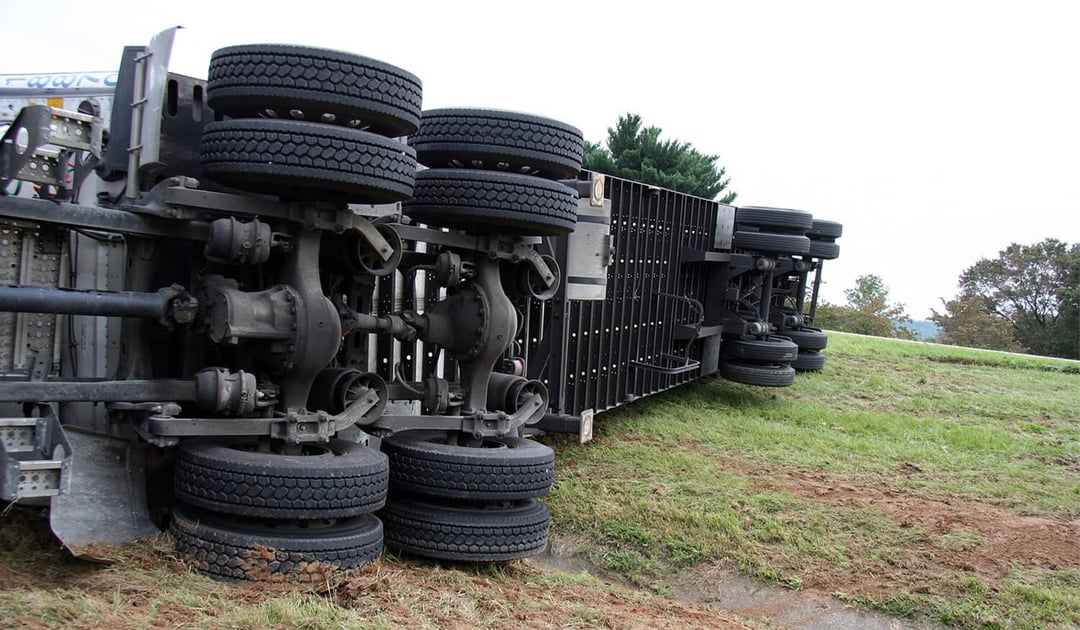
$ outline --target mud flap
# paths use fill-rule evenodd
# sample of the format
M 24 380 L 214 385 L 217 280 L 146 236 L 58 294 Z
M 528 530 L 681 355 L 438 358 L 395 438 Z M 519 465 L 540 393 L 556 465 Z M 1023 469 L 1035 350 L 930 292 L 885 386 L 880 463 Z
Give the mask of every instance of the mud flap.
M 150 519 L 146 499 L 145 448 L 126 440 L 66 426 L 64 430 L 71 446 L 72 460 L 68 472 L 70 483 L 66 493 L 51 498 L 50 523 L 52 531 L 75 556 L 91 559 L 104 559 L 107 549 L 102 548 L 156 535 L 160 532 Z

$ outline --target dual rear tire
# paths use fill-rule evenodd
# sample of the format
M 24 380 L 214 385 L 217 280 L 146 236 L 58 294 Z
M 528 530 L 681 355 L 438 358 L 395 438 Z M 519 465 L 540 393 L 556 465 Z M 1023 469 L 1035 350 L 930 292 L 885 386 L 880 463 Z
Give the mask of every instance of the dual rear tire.
M 356 203 L 391 203 L 406 200 L 413 192 L 416 167 L 415 150 L 393 139 L 416 131 L 421 111 L 422 89 L 419 79 L 402 69 L 357 55 L 324 49 L 282 45 L 250 45 L 220 49 L 211 56 L 206 100 L 219 116 L 231 118 L 205 125 L 200 153 L 204 173 L 222 184 L 245 191 L 274 195 L 294 201 L 342 201 Z
M 422 557 L 469 562 L 494 562 L 525 558 L 541 552 L 546 546 L 550 520 L 550 510 L 537 498 L 549 493 L 554 479 L 554 452 L 550 447 L 528 439 L 516 437 L 488 438 L 473 446 L 458 445 L 456 433 L 418 431 L 398 434 L 384 440 L 383 447 L 389 458 L 392 491 L 386 507 L 379 513 L 385 524 L 386 545 L 397 551 Z
M 798 346 L 793 342 L 782 337 L 765 337 L 763 338 L 732 338 L 724 339 L 721 344 L 721 357 L 718 369 L 719 375 L 728 380 L 751 385 L 769 387 L 784 387 L 792 385 L 795 379 L 795 371 L 790 365 L 797 358 Z
M 265 581 L 319 581 L 332 569 L 351 569 L 376 559 L 383 545 L 383 525 L 372 513 L 385 505 L 388 489 L 389 469 L 386 454 L 342 439 L 302 446 L 296 453 L 269 451 L 270 442 L 239 438 L 218 441 L 200 438 L 183 442 L 177 449 L 173 492 L 180 503 L 174 508 L 171 529 L 179 556 L 203 573 L 222 579 Z
M 555 180 L 576 176 L 582 166 L 583 136 L 579 130 L 558 121 L 522 113 L 475 109 L 442 109 L 423 112 L 419 129 L 409 140 L 418 160 L 430 169 L 417 173 L 416 188 L 412 200 L 403 205 L 404 214 L 421 223 L 485 234 L 509 234 L 539 236 L 555 236 L 573 232 L 577 219 L 577 195 L 573 189 Z

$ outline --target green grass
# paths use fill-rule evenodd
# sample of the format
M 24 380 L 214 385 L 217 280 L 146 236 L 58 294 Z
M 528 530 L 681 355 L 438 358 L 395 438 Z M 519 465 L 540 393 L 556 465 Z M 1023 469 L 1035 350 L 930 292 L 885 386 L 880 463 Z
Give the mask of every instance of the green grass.
M 947 580 L 942 584 L 949 596 L 933 595 L 913 596 L 905 593 L 883 598 L 869 598 L 844 594 L 845 598 L 853 602 L 875 607 L 899 617 L 915 617 L 924 616 L 948 626 L 963 628 L 1075 628 L 1080 622 L 1080 571 L 1051 571 L 1035 569 L 1017 572 L 996 584 L 988 584 L 970 577 Z
M 830 333 L 827 368 L 819 374 L 801 374 L 794 387 L 768 391 L 711 378 L 599 415 L 594 442 L 580 447 L 572 439 L 555 438 L 558 480 L 550 501 L 557 529 L 585 536 L 598 546 L 589 554 L 600 566 L 640 585 L 663 590 L 669 576 L 693 564 L 722 561 L 734 564 L 747 574 L 791 587 L 843 583 L 869 571 L 915 576 L 909 591 L 901 584 L 887 596 L 847 591 L 849 597 L 896 614 L 923 615 L 962 627 L 1042 627 L 1080 623 L 1080 605 L 1067 584 L 1075 572 L 1044 574 L 1023 566 L 1008 574 L 984 573 L 965 581 L 965 571 L 944 565 L 923 576 L 909 570 L 919 553 L 976 554 L 988 544 L 985 534 L 964 524 L 938 526 L 916 514 L 912 522 L 875 504 L 873 492 L 921 499 L 947 513 L 950 503 L 1067 522 L 1080 514 L 1080 363 Z M 843 484 L 871 496 L 845 506 Z M 812 490 L 819 488 L 840 498 L 820 501 Z M 785 484 L 801 482 L 804 490 L 792 493 Z

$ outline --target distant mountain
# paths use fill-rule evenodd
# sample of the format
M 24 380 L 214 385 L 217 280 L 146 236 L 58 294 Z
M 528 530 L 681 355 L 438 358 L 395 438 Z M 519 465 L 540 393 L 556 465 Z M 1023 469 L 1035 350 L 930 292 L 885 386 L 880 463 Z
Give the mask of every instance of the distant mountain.
M 940 331 L 939 326 L 931 321 L 921 320 L 923 321 L 903 322 L 905 323 L 894 322 L 894 325 L 900 326 L 908 329 L 914 332 L 918 340 L 926 341 L 930 341 L 935 339 Z

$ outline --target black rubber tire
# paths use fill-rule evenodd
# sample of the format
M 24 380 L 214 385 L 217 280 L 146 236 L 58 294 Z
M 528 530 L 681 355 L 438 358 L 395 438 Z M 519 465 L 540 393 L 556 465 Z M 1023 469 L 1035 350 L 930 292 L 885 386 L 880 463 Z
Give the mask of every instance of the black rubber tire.
M 811 239 L 816 240 L 831 241 L 842 236 L 843 230 L 842 224 L 832 221 L 814 219 L 812 224 L 807 234 Z
M 823 369 L 825 364 L 825 356 L 817 351 L 809 350 L 801 351 L 796 359 L 791 365 L 797 371 L 819 371 Z
M 383 440 L 382 448 L 389 458 L 391 486 L 418 495 L 437 498 L 448 497 L 479 501 L 520 500 L 542 496 L 550 492 L 554 479 L 555 452 L 549 447 L 533 440 L 517 437 L 485 438 L 481 447 L 466 447 L 447 442 L 446 432 L 402 432 Z
M 416 170 L 415 154 L 409 146 L 368 132 L 300 121 L 241 119 L 210 123 L 205 127 L 201 145 L 202 171 L 220 183 L 247 191 L 274 194 L 297 199 L 338 200 L 360 203 L 392 203 L 407 199 L 413 192 Z
M 811 240 L 809 246 L 808 255 L 813 258 L 817 258 L 825 260 L 832 260 L 839 257 L 839 246 L 837 243 Z
M 254 439 L 213 440 L 207 437 L 184 441 L 177 447 L 174 480 L 174 492 L 178 500 L 201 508 L 240 516 L 283 519 L 314 519 L 343 518 L 376 511 L 385 504 L 389 479 L 389 467 L 386 455 L 374 449 L 343 440 L 332 440 L 324 445 L 307 446 L 312 455 L 282 455 L 253 451 Z
M 718 373 L 725 379 L 745 384 L 769 387 L 783 387 L 793 385 L 795 378 L 795 370 L 789 366 L 774 366 L 727 361 L 720 361 Z
M 736 207 L 736 214 L 735 221 L 737 225 L 778 228 L 804 233 L 811 228 L 813 221 L 812 214 L 804 211 L 790 209 L 755 206 Z
M 380 515 L 385 524 L 385 545 L 393 550 L 423 557 L 447 560 L 475 562 L 500 562 L 528 557 L 540 553 L 546 548 L 551 513 L 546 505 L 535 499 L 504 505 L 469 505 L 430 502 L 394 494 Z
M 798 354 L 799 348 L 794 342 L 782 337 L 769 337 L 765 339 L 748 339 L 732 338 L 724 339 L 721 344 L 721 352 L 723 356 L 745 361 L 787 364 L 794 360 Z
M 827 347 L 827 335 L 818 328 L 805 327 L 800 329 L 780 329 L 777 334 L 780 336 L 789 338 L 799 347 L 800 351 L 807 350 L 819 351 Z
M 438 109 L 422 112 L 419 131 L 408 141 L 416 150 L 418 161 L 431 168 L 477 168 L 535 175 L 556 179 L 575 177 L 581 169 L 583 154 L 583 134 L 576 128 L 556 120 L 515 112 L 474 109 Z
M 735 249 L 777 254 L 807 254 L 810 247 L 810 240 L 804 236 L 792 234 L 782 234 L 746 231 L 736 231 L 733 236 L 733 245 Z
M 505 233 L 542 236 L 555 236 L 572 232 L 577 222 L 577 200 L 575 191 L 561 183 L 525 175 L 466 169 L 430 169 L 416 173 L 416 186 L 412 200 L 403 204 L 403 212 L 414 220 L 434 226 L 455 228 L 478 233 Z
M 383 542 L 383 525 L 373 514 L 338 521 L 272 522 L 229 517 L 178 504 L 174 509 L 170 528 L 179 557 L 196 570 L 215 578 L 233 581 L 283 581 L 317 583 L 326 582 L 332 571 L 353 569 L 373 561 L 380 555 Z
M 325 49 L 273 44 L 236 46 L 220 49 L 212 54 L 208 70 L 207 103 L 218 113 L 235 118 L 267 117 L 270 109 L 277 118 L 293 118 L 362 129 L 386 136 L 404 136 L 417 131 L 422 103 L 422 83 L 416 76 L 392 65 L 357 55 Z

